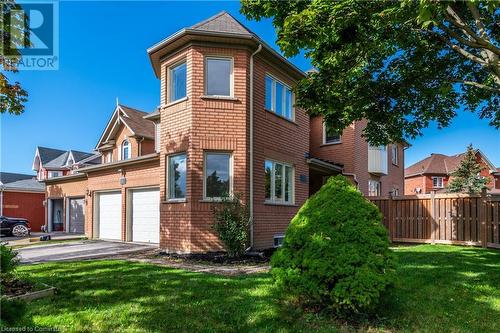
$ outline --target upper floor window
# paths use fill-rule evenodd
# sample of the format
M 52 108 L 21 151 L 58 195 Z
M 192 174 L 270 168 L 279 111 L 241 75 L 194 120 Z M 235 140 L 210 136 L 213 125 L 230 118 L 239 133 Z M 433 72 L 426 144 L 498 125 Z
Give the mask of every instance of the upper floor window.
M 275 161 L 265 160 L 265 198 L 267 202 L 278 203 L 284 203 L 289 204 L 293 203 L 293 172 L 293 166 Z
M 330 125 L 327 123 L 323 123 L 323 144 L 331 144 L 340 143 L 341 141 L 341 134 Z
M 179 154 L 168 157 L 168 198 L 172 200 L 179 199 L 185 199 L 186 195 L 186 154 Z
M 161 128 L 160 122 L 159 122 L 155 124 L 155 151 L 158 152 L 160 151 Z
M 391 149 L 392 155 L 392 164 L 396 165 L 396 167 L 399 163 L 399 150 L 397 145 L 395 144 L 393 144 Z
M 181 99 L 186 97 L 186 88 L 187 74 L 186 63 L 184 62 L 174 66 L 169 69 L 169 102 L 173 102 Z
M 230 97 L 233 95 L 232 90 L 233 62 L 232 58 L 216 57 L 207 57 L 205 67 L 205 91 L 206 95 L 213 96 L 219 96 Z
M 122 143 L 121 148 L 121 159 L 124 160 L 129 159 L 130 157 L 130 144 L 128 140 L 124 140 Z
M 61 171 L 49 171 L 48 174 L 48 178 L 60 177 L 63 176 L 63 172 Z
M 205 154 L 204 167 L 204 198 L 215 199 L 219 199 L 225 196 L 230 196 L 232 193 L 232 178 L 231 155 L 230 153 L 209 152 Z
M 109 163 L 113 161 L 113 154 L 112 152 L 108 152 L 106 155 L 106 162 Z
M 381 190 L 381 185 L 379 181 L 373 180 L 369 180 L 368 183 L 368 196 L 380 196 Z
M 433 187 L 436 188 L 443 188 L 444 186 L 443 181 L 443 177 L 432 177 Z
M 288 86 L 269 75 L 266 75 L 265 82 L 265 104 L 266 110 L 276 113 L 278 115 L 293 121 L 293 94 L 291 90 Z

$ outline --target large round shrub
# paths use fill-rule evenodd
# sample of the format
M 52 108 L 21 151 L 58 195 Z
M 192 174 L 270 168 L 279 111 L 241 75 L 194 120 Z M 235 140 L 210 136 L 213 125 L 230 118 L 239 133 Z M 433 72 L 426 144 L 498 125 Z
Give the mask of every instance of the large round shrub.
M 376 304 L 382 294 L 391 283 L 394 275 L 394 258 L 389 246 L 388 234 L 381 222 L 382 217 L 377 207 L 363 197 L 361 193 L 343 176 L 332 177 L 318 192 L 306 201 L 292 221 L 286 232 L 283 246 L 273 255 L 271 263 L 272 268 L 271 272 L 276 283 L 286 294 L 299 300 L 303 305 L 328 307 L 340 314 L 368 311 Z

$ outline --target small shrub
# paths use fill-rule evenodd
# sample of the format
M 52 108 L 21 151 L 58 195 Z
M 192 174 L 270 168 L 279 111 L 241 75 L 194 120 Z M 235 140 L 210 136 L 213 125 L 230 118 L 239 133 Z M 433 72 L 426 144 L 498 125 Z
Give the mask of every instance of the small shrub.
M 333 177 L 314 195 L 306 201 L 292 221 L 286 232 L 283 245 L 273 256 L 271 262 L 271 273 L 278 287 L 303 305 L 332 309 L 339 315 L 367 312 L 375 306 L 381 295 L 391 283 L 394 275 L 394 258 L 389 246 L 387 231 L 381 223 L 381 215 L 376 206 L 364 198 L 360 192 L 343 176 Z
M 237 257 L 243 254 L 248 243 L 249 233 L 249 211 L 247 205 L 241 201 L 239 195 L 235 195 L 234 198 L 223 197 L 221 202 L 214 205 L 213 210 L 215 221 L 213 228 L 217 233 L 219 238 L 223 243 L 229 257 Z
M 15 269 L 19 264 L 18 253 L 11 248 L 6 246 L 4 243 L 0 243 L 0 277 L 3 279 L 11 276 Z

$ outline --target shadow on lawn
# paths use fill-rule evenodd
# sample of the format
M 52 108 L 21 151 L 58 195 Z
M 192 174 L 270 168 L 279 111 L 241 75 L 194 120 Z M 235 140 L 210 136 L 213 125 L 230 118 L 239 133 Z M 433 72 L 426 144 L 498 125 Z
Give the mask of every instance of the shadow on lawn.
M 220 276 L 188 272 L 157 266 L 119 261 L 94 261 L 79 263 L 72 267 L 67 264 L 51 264 L 32 268 L 31 270 L 38 280 L 57 286 L 59 290 L 56 305 L 50 300 L 44 300 L 33 303 L 30 315 L 50 318 L 40 318 L 42 322 L 49 321 L 55 325 L 69 325 L 71 330 L 80 331 L 112 331 L 125 328 L 148 331 L 214 331 L 218 332 L 241 331 L 261 331 L 276 330 L 288 325 L 293 329 L 297 317 L 292 309 L 284 313 L 274 298 L 269 276 L 264 274 L 232 278 Z
M 50 326 L 62 325 L 73 331 L 172 331 L 257 332 L 278 331 L 286 332 L 335 331 L 335 321 L 325 315 L 305 315 L 300 311 L 281 305 L 271 286 L 271 280 L 268 274 L 262 274 L 238 277 L 227 277 L 181 271 L 158 266 L 120 261 L 91 261 L 72 264 L 62 263 L 33 266 L 28 269 L 37 280 L 58 287 L 60 291 L 55 300 L 43 300 L 32 303 L 30 313 L 35 322 Z M 380 322 L 363 325 L 362 331 L 372 328 L 378 330 L 473 332 L 500 331 L 498 304 L 494 307 L 492 298 L 500 303 L 500 252 L 461 248 L 455 251 L 437 246 L 426 252 L 408 248 L 396 251 L 399 261 L 398 280 L 394 289 L 385 296 L 379 310 Z

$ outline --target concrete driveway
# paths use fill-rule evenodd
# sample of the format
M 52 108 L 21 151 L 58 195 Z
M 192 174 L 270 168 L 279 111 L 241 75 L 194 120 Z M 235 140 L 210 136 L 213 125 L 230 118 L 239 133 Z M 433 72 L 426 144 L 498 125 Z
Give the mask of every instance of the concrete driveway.
M 159 247 L 156 245 L 129 243 L 102 241 L 75 241 L 56 244 L 37 245 L 21 248 L 17 250 L 21 259 L 21 263 L 26 264 L 60 261 L 75 260 L 83 260 L 100 258 L 105 257 L 111 257 L 115 255 L 130 253 L 141 251 L 149 250 Z

